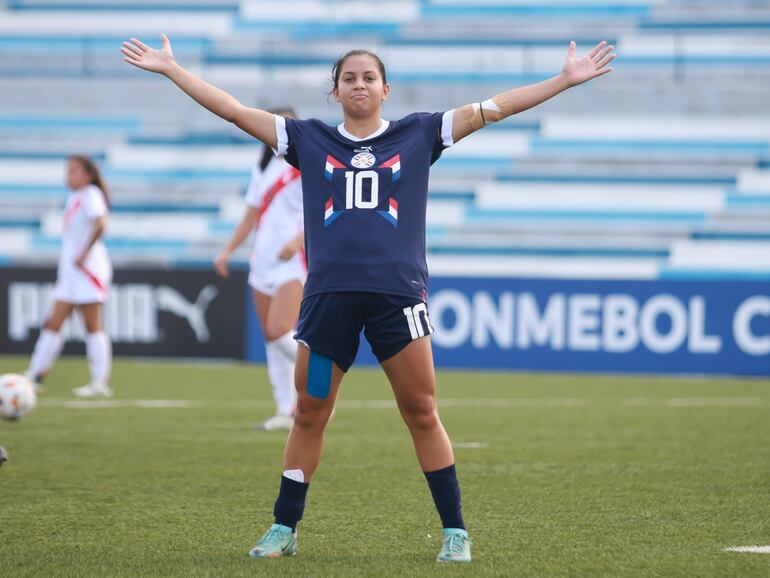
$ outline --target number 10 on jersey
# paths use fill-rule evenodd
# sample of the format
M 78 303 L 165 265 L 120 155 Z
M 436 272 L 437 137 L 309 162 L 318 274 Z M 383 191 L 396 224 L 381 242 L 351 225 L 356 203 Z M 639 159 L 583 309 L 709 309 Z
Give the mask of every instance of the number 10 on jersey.
M 379 192 L 378 179 L 378 172 L 370 170 L 363 171 L 345 171 L 346 185 L 346 209 L 351 209 L 355 208 L 364 209 L 374 209 L 378 206 L 379 202 L 378 196 Z M 363 195 L 363 184 L 365 179 L 369 179 L 371 184 L 369 200 L 364 200 Z

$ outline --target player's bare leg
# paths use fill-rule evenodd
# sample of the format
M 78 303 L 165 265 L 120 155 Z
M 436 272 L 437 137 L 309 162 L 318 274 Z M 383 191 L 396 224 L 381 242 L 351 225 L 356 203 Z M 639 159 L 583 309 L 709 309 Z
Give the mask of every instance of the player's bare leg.
M 72 390 L 75 395 L 81 397 L 112 396 L 112 391 L 109 385 L 112 359 L 112 350 L 109 337 L 103 328 L 103 303 L 92 303 L 79 305 L 78 309 L 82 316 L 87 333 L 85 338 L 87 355 L 91 377 L 90 384 Z
M 317 397 L 308 393 L 308 377 L 311 353 L 305 346 L 299 346 L 297 354 L 295 380 L 298 396 L 297 411 L 294 423 L 287 441 L 284 458 L 284 467 L 279 494 L 274 507 L 275 522 L 259 540 L 249 553 L 250 557 L 263 558 L 273 558 L 296 555 L 297 549 L 296 524 L 303 516 L 305 500 L 310 481 L 319 463 L 322 451 L 324 431 L 333 411 L 335 401 L 344 373 L 332 362 L 330 374 L 324 377 L 328 380 L 328 394 L 324 397 Z
M 78 310 L 82 316 L 85 328 L 87 333 L 95 333 L 103 330 L 103 303 L 91 303 L 87 304 L 78 305 Z
M 59 301 L 54 301 L 52 310 L 44 325 L 36 342 L 28 369 L 25 371 L 25 375 L 35 386 L 37 393 L 43 393 L 44 389 L 42 385 L 43 379 L 53 365 L 61 350 L 63 342 L 60 331 L 64 323 L 70 315 L 74 307 L 72 304 Z
M 400 413 L 411 433 L 418 459 L 423 471 L 434 471 L 453 465 L 454 459 L 451 444 L 438 414 L 435 396 L 435 378 L 431 345 L 429 337 L 422 337 L 412 342 L 394 356 L 381 364 L 389 380 L 397 401 Z
M 252 288 L 252 295 L 255 308 L 259 322 L 261 330 L 267 341 L 267 328 L 266 326 L 270 308 L 272 297 L 266 294 Z
M 53 307 L 51 313 L 45 323 L 44 328 L 58 333 L 61 329 L 64 323 L 69 318 L 74 308 L 74 304 L 66 303 L 59 301 L 54 301 Z
M 292 280 L 279 286 L 276 290 L 269 307 L 265 329 L 266 339 L 272 341 L 280 338 L 295 329 L 299 314 L 303 291 L 303 284 L 296 280 Z M 292 344 L 296 349 L 296 342 L 292 340 Z
M 438 414 L 435 396 L 435 378 L 431 345 L 428 336 L 413 341 L 398 353 L 382 364 L 395 395 L 400 412 L 411 433 L 418 459 L 426 478 L 444 529 L 442 548 L 436 560 L 443 562 L 471 562 L 470 541 L 462 519 L 460 490 L 456 474 L 452 447 Z
M 284 459 L 284 470 L 302 470 L 305 482 L 309 482 L 319 463 L 322 451 L 324 431 L 333 411 L 337 395 L 344 373 L 336 364 L 332 364 L 332 370 L 328 396 L 322 399 L 309 394 L 307 390 L 310 352 L 305 346 L 299 346 L 297 354 L 297 361 L 295 371 L 295 383 L 297 390 L 297 410 L 294 424 L 287 440 Z
M 268 373 L 277 410 L 276 414 L 254 425 L 255 429 L 270 431 L 291 429 L 296 405 L 296 392 L 294 384 L 294 367 L 297 351 L 297 344 L 293 338 L 294 330 L 298 318 L 303 286 L 299 281 L 291 281 L 278 287 L 274 295 L 270 296 L 252 289 L 255 306 L 265 340 Z
M 274 414 L 261 421 L 254 424 L 254 429 L 264 431 L 287 430 L 291 428 L 295 404 L 295 399 L 293 379 L 293 363 L 285 357 L 273 341 L 274 337 L 268 331 L 268 321 L 273 303 L 273 297 L 252 288 L 252 294 L 255 308 L 265 342 L 266 362 L 268 377 L 271 384 L 273 396 L 276 406 L 276 410 Z

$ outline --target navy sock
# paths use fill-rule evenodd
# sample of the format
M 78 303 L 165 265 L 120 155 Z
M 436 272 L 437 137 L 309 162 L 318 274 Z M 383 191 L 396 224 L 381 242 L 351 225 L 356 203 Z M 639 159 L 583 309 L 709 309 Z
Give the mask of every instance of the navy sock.
M 280 487 L 279 495 L 275 503 L 274 508 L 275 523 L 290 527 L 294 531 L 297 524 L 302 518 L 304 510 L 306 495 L 310 484 L 296 481 L 282 475 Z
M 436 507 L 442 522 L 443 528 L 451 528 L 466 529 L 462 516 L 461 494 L 454 464 L 443 469 L 431 472 L 424 472 L 427 481 Z

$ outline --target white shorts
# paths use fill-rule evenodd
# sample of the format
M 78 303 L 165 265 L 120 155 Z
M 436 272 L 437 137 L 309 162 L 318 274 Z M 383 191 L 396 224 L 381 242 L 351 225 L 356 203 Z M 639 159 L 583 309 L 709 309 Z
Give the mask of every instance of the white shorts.
M 304 286 L 307 274 L 303 262 L 298 258 L 294 258 L 290 260 L 267 268 L 259 267 L 251 267 L 248 281 L 250 286 L 255 290 L 271 297 L 275 294 L 279 287 L 291 281 L 298 281 Z
M 73 265 L 59 269 L 58 277 L 52 293 L 53 300 L 76 305 L 94 303 L 104 303 L 107 297 L 112 274 L 110 269 L 98 276 L 89 270 L 77 268 Z

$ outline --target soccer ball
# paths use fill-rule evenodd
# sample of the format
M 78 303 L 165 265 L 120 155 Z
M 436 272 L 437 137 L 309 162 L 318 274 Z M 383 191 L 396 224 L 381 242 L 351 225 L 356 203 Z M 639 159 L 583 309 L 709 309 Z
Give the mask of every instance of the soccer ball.
M 37 399 L 35 388 L 33 384 L 24 376 L 13 374 L 5 374 L 0 377 L 0 418 L 11 420 L 17 419 L 27 414 L 35 407 Z

